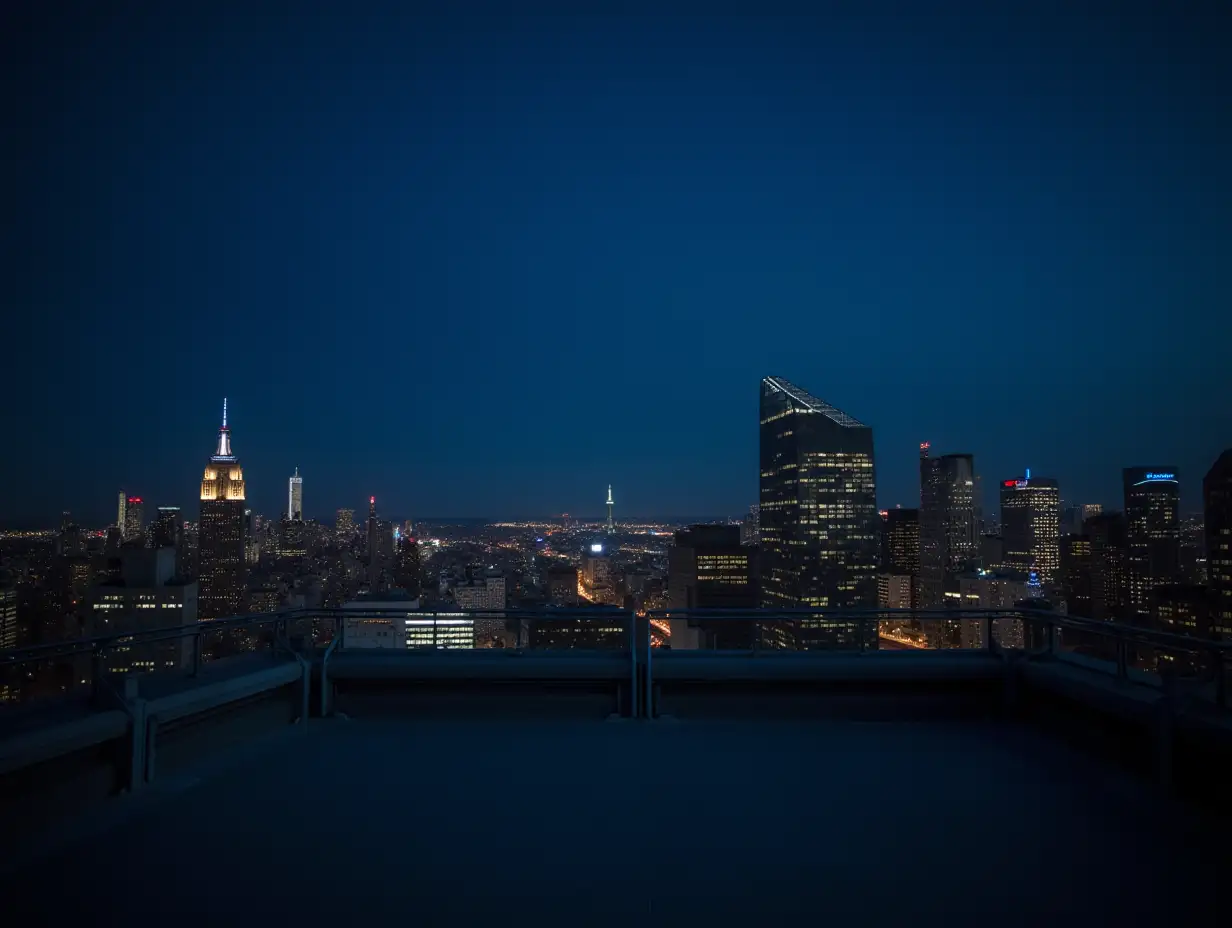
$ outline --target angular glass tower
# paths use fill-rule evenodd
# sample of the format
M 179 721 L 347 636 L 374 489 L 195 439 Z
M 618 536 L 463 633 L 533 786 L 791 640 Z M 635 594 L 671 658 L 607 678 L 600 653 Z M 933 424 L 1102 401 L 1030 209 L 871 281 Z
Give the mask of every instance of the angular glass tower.
M 762 604 L 770 608 L 813 607 L 876 607 L 880 524 L 876 506 L 873 429 L 780 377 L 765 377 L 760 384 L 760 533 L 762 548 Z M 850 645 L 855 626 L 834 626 L 825 634 L 803 634 L 796 641 L 800 646 Z

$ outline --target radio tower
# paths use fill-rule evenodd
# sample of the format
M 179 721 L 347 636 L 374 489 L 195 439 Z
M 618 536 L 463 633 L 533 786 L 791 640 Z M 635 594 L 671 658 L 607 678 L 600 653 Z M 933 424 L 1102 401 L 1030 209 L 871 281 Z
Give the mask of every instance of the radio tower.
M 607 523 L 606 530 L 609 535 L 614 532 L 612 487 L 609 484 L 607 495 L 606 506 L 607 504 Z

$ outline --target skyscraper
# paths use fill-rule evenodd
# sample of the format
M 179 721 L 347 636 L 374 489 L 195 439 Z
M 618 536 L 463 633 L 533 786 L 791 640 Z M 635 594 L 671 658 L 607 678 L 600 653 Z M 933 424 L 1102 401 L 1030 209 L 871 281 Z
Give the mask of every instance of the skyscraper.
M 122 539 L 125 530 L 127 513 L 126 515 L 127 494 L 122 489 L 118 495 L 118 504 L 116 525 Z
M 354 510 L 350 509 L 338 509 L 336 513 L 335 533 L 338 541 L 349 542 L 354 538 L 356 528 L 354 518 Z
M 755 552 L 751 546 L 740 544 L 740 527 L 721 525 L 696 525 L 675 533 L 673 546 L 668 550 L 669 562 L 668 593 L 670 609 L 752 609 L 758 605 Z M 758 630 L 748 623 L 717 620 L 699 622 L 684 618 L 670 618 L 671 642 L 674 649 L 696 648 L 700 645 L 718 648 L 751 647 Z
M 375 503 L 375 496 L 370 496 L 369 513 L 366 528 L 366 539 L 368 563 L 368 583 L 370 591 L 376 591 L 379 583 L 380 571 L 380 560 L 379 525 Z
M 1212 636 L 1225 639 L 1232 638 L 1232 449 L 1224 451 L 1208 471 L 1203 482 L 1203 491 L 1207 570 L 1207 584 L 1211 591 L 1210 618 L 1210 629 Z
M 608 535 L 614 532 L 612 488 L 609 484 L 607 492 L 607 498 L 606 502 L 607 510 L 607 521 L 606 528 Z
M 1091 600 L 1091 618 L 1113 620 L 1125 617 L 1129 600 L 1129 584 L 1127 564 L 1127 529 L 1125 517 L 1120 512 L 1102 512 L 1087 519 L 1084 524 L 1085 534 L 1090 540 Z
M 879 583 L 879 605 L 894 608 L 914 606 L 917 602 L 920 564 L 920 533 L 919 510 L 914 508 L 897 508 L 886 511 L 882 528 L 882 536 Z
M 1140 615 L 1148 615 L 1151 610 L 1151 590 L 1160 585 L 1177 583 L 1180 579 L 1179 481 L 1174 467 L 1132 467 L 1123 469 L 1123 477 L 1128 549 L 1129 599 L 1134 611 Z
M 223 424 L 219 431 L 217 448 L 206 466 L 201 486 L 199 536 L 199 581 L 198 614 L 202 620 L 228 617 L 241 613 L 244 601 L 246 576 L 244 517 L 245 484 L 241 467 L 231 448 L 231 434 L 227 423 L 226 404 L 224 400 Z
M 756 503 L 749 507 L 748 513 L 743 520 L 741 526 L 741 544 L 748 545 L 760 545 L 759 507 Z
M 980 543 L 975 502 L 975 468 L 972 454 L 950 454 L 935 458 L 929 456 L 929 443 L 920 445 L 921 490 L 920 525 L 920 607 L 937 608 L 944 604 L 947 592 L 958 594 L 957 577 L 970 571 L 978 564 Z
M 142 497 L 129 496 L 126 501 L 125 512 L 124 537 L 126 541 L 136 539 L 144 533 L 144 506 Z
M 1003 564 L 1007 569 L 1027 574 L 1035 573 L 1041 586 L 1059 583 L 1060 549 L 1059 543 L 1060 515 L 1060 497 L 1057 481 L 1049 478 L 1031 478 L 1029 469 L 1024 477 L 1002 481 L 1000 489 L 1001 527 L 1003 542 Z
M 301 522 L 303 518 L 302 509 L 302 493 L 303 481 L 298 472 L 298 467 L 296 467 L 294 475 L 289 478 L 287 519 Z
M 151 547 L 157 548 L 170 547 L 175 549 L 175 563 L 177 577 L 185 576 L 184 551 L 184 524 L 180 508 L 175 506 L 158 507 L 156 520 L 151 527 Z
M 782 378 L 766 377 L 760 383 L 760 525 L 763 549 L 762 602 L 767 607 L 815 606 L 820 607 L 872 606 L 876 604 L 879 519 L 876 507 L 874 451 L 872 428 Z M 853 627 L 832 628 L 835 644 L 855 634 Z M 818 644 L 824 636 L 809 635 Z

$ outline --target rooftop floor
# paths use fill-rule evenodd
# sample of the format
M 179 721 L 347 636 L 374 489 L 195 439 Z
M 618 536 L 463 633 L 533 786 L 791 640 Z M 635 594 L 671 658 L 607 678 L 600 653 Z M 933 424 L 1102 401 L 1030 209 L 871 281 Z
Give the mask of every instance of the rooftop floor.
M 493 918 L 509 924 L 762 924 L 801 915 L 874 924 L 942 924 L 1141 923 L 1210 913 L 1228 852 L 1226 827 L 1167 802 L 1152 788 L 1026 728 L 992 722 L 449 720 L 333 719 L 279 734 L 121 801 L 67 844 L 15 874 L 4 894 L 8 913 L 39 912 L 59 924 L 185 924 L 315 924 L 331 919 L 470 924 Z

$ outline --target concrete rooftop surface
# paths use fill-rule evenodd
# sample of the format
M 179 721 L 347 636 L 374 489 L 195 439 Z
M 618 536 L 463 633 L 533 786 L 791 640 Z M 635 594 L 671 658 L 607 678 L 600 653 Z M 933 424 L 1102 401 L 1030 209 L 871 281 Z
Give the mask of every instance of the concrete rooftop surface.
M 122 797 L 42 856 L 8 873 L 4 891 L 7 924 L 126 925 L 381 923 L 422 924 L 764 924 L 804 918 L 866 924 L 1135 924 L 1209 914 L 1227 862 L 1227 832 L 1220 823 L 1163 797 L 1155 788 L 1023 726 L 992 722 L 464 720 L 338 719 L 298 726 L 222 754 L 190 774 L 172 776 L 138 796 Z

